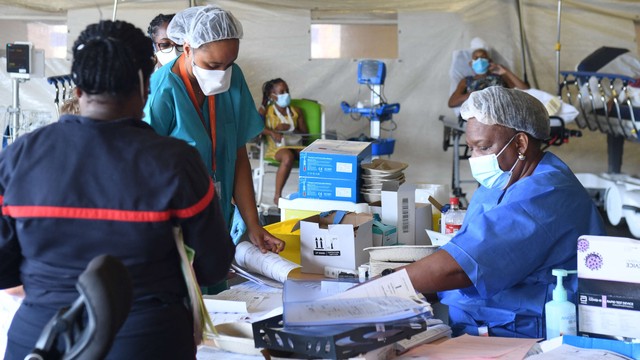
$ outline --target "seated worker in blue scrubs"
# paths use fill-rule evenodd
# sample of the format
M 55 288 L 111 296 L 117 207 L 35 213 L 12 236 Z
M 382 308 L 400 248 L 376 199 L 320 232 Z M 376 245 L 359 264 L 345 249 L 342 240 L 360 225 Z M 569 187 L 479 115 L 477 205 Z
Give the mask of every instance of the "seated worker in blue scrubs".
M 81 115 L 64 114 L 57 122 L 22 136 L 0 153 L 0 196 L 2 211 L 0 222 L 0 289 L 23 284 L 26 295 L 11 324 L 5 359 L 22 359 L 32 350 L 45 326 L 58 310 L 71 304 L 79 295 L 75 287 L 78 277 L 95 256 L 109 254 L 120 259 L 128 269 L 133 283 L 133 305 L 111 348 L 108 359 L 194 359 L 196 352 L 194 321 L 173 228 L 181 226 L 185 244 L 195 250 L 193 266 L 198 281 L 203 284 L 214 284 L 225 278 L 236 250 L 227 231 L 211 178 L 197 151 L 183 141 L 159 135 L 141 119 L 148 92 L 149 77 L 154 67 L 152 41 L 139 29 L 123 21 L 103 21 L 88 26 L 74 43 L 71 71 Z
M 272 235 L 260 225 L 255 200 L 250 164 L 246 149 L 246 143 L 261 133 L 264 123 L 256 109 L 253 99 L 240 68 L 235 62 L 238 56 L 239 40 L 243 34 L 241 23 L 229 12 L 215 6 L 209 5 L 188 8 L 175 14 L 167 29 L 168 38 L 179 45 L 183 45 L 184 53 L 155 72 L 151 78 L 150 95 L 144 111 L 145 119 L 159 134 L 184 140 L 198 150 L 218 188 L 224 218 L 229 226 L 240 221 L 240 215 L 246 225 L 249 240 L 263 251 L 279 252 L 284 249 L 284 242 Z M 239 210 L 235 215 L 233 201 Z
M 522 91 L 495 86 L 471 94 L 461 108 L 461 116 L 468 121 L 466 127 L 466 140 L 471 152 L 470 164 L 472 174 L 481 186 L 474 192 L 460 231 L 437 252 L 405 267 L 416 290 L 426 293 L 439 292 L 441 302 L 449 306 L 450 324 L 455 335 L 467 334 L 512 337 L 544 338 L 544 304 L 551 299 L 556 280 L 551 269 L 558 268 L 570 270 L 577 268 L 577 240 L 580 235 L 605 235 L 603 221 L 594 203 L 568 166 L 552 153 L 541 151 L 541 140 L 549 137 L 549 118 L 544 106 L 538 100 Z M 574 303 L 578 280 L 573 276 L 564 281 Z

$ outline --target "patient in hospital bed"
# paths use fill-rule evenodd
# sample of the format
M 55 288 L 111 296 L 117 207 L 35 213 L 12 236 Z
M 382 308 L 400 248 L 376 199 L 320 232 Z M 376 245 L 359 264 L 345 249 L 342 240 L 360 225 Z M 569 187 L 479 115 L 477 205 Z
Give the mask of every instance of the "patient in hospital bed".
M 466 76 L 461 79 L 449 99 L 448 106 L 453 108 L 458 107 L 468 98 L 471 92 L 484 89 L 490 86 L 501 86 L 509 88 L 530 89 L 527 84 L 502 64 L 494 62 L 489 55 L 488 47 L 480 38 L 475 38 L 471 43 L 473 51 L 471 55 L 471 61 L 469 61 L 469 65 L 473 71 L 473 75 Z

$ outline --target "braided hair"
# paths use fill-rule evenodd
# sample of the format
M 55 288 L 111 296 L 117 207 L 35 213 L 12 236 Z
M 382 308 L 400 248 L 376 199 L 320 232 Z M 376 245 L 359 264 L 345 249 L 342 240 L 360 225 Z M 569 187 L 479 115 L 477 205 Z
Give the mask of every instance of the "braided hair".
M 112 21 L 106 20 L 98 23 L 89 25 L 79 36 L 73 46 L 72 78 L 77 87 L 87 94 L 108 94 L 114 96 L 125 96 L 134 91 L 139 91 L 141 80 L 147 82 L 154 68 L 152 41 L 139 29 L 126 21 Z
M 269 102 L 269 97 L 272 91 L 274 86 L 279 83 L 284 83 L 284 80 L 280 78 L 275 78 L 264 83 L 262 89 L 263 96 L 261 105 L 266 109 L 267 106 Z
M 148 27 L 147 32 L 148 36 L 153 40 L 153 39 L 156 34 L 158 30 L 164 23 L 168 23 L 172 20 L 175 15 L 176 14 L 160 14 L 158 15 L 152 19 Z

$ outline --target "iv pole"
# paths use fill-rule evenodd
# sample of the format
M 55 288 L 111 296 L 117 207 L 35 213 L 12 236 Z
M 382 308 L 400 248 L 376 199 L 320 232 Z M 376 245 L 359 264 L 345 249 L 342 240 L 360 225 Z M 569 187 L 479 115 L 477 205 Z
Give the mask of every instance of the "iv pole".
M 13 97 L 12 106 L 9 111 L 11 114 L 11 120 L 10 124 L 8 128 L 9 132 L 9 143 L 13 143 L 17 137 L 17 133 L 20 125 L 20 113 L 19 90 L 19 84 L 27 79 L 13 77 L 12 80 L 12 87 Z
M 529 84 L 527 74 L 526 60 L 525 47 L 525 38 L 522 21 L 521 9 L 520 0 L 516 0 L 516 9 L 518 17 L 519 29 L 520 35 L 521 57 L 522 66 L 523 74 L 523 79 L 525 84 Z
M 558 12 L 557 21 L 557 41 L 555 45 L 556 57 L 556 66 L 555 70 L 556 78 L 556 87 L 560 83 L 559 79 L 560 73 L 560 58 L 561 44 L 560 40 L 561 28 L 561 18 L 562 4 L 562 0 L 558 0 L 558 7 L 557 14 Z

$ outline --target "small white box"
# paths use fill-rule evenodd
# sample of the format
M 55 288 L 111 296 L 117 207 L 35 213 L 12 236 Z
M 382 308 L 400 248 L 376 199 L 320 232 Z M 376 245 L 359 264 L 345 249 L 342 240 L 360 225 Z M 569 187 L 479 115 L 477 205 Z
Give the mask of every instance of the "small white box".
M 389 181 L 383 183 L 381 194 L 381 219 L 383 223 L 397 226 L 398 240 L 399 244 L 411 245 L 415 244 L 415 185 L 407 183 L 401 185 L 396 181 Z
M 339 212 L 334 212 L 327 216 L 315 215 L 300 221 L 301 245 L 301 258 L 302 272 L 307 273 L 324 274 L 324 266 L 357 270 L 358 266 L 368 262 L 368 253 L 364 252 L 365 248 L 372 246 L 372 229 L 373 217 L 366 213 L 346 213 L 339 223 L 334 224 L 334 220 Z
M 580 335 L 592 337 L 622 337 L 632 339 L 640 339 L 640 240 L 628 238 L 600 236 L 581 236 L 577 243 L 578 281 L 578 331 Z
M 432 229 L 432 206 L 429 204 L 415 203 L 415 222 L 414 243 L 408 245 L 431 245 L 431 242 L 425 230 Z

